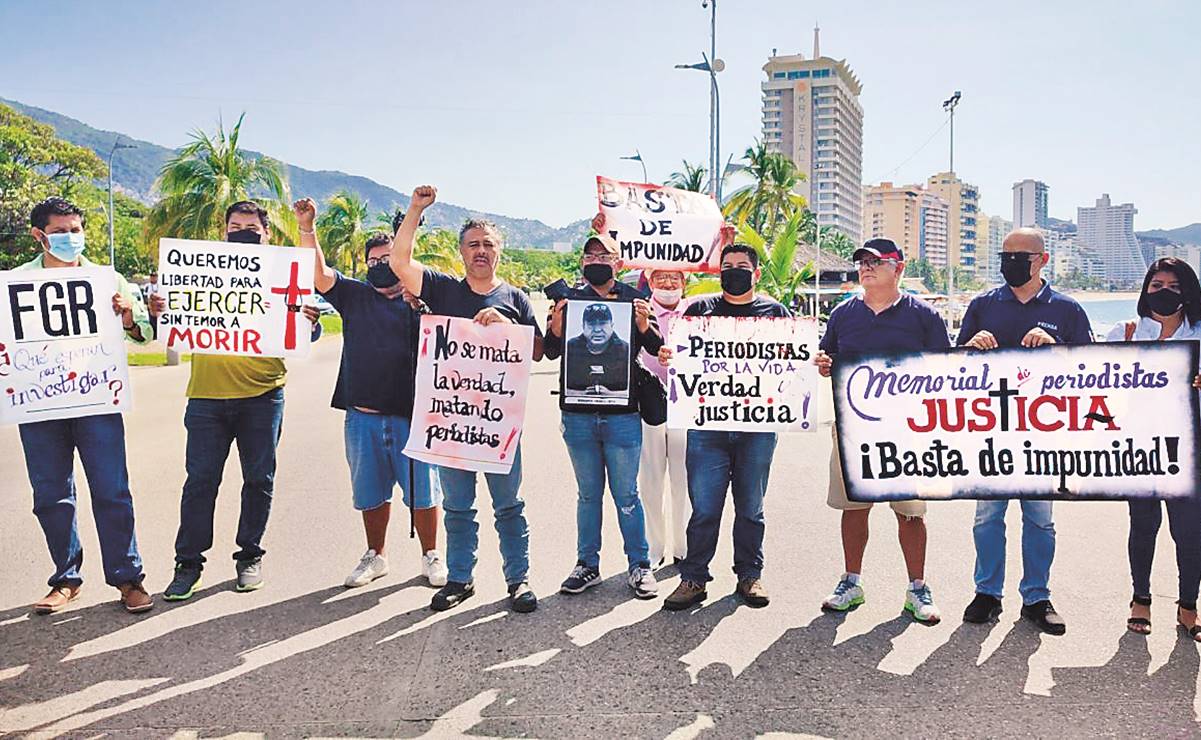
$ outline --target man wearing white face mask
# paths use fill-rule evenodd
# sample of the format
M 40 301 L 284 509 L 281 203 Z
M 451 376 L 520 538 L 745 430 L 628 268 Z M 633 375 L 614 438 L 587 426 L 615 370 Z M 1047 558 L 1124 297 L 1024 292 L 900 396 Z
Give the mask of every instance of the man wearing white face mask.
M 650 564 L 657 567 L 669 558 L 682 561 L 687 551 L 687 526 L 692 509 L 688 496 L 685 462 L 687 431 L 683 429 L 668 429 L 666 424 L 652 426 L 643 421 L 643 437 L 638 486 L 643 502 Z M 647 281 L 652 290 L 650 305 L 664 338 L 669 335 L 672 322 L 682 315 L 688 303 L 683 297 L 685 274 L 679 270 L 657 269 L 647 271 Z M 668 369 L 644 349 L 640 357 L 644 366 L 666 384 Z M 665 491 L 665 477 L 671 482 Z
M 154 604 L 142 585 L 143 573 L 135 535 L 134 511 L 127 471 L 122 414 L 115 413 L 21 424 L 19 430 L 34 501 L 34 511 L 43 530 L 56 572 L 49 578 L 50 592 L 32 607 L 37 614 L 56 613 L 78 596 L 82 583 L 81 569 L 83 554 L 76 523 L 76 494 L 73 469 L 76 449 L 87 477 L 98 534 L 106 582 L 120 590 L 122 603 L 129 612 L 145 612 Z M 28 270 L 95 266 L 84 257 L 84 212 L 66 199 L 51 197 L 36 205 L 31 213 L 31 234 L 44 251 L 37 258 L 15 269 Z M 112 296 L 112 309 L 119 314 L 128 337 L 143 344 L 152 336 L 146 308 L 123 277 L 116 274 L 118 292 Z

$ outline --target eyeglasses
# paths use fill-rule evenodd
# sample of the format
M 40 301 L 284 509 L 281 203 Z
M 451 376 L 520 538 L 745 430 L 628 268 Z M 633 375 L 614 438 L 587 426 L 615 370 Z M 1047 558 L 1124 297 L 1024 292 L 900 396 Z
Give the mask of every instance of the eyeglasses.
M 582 262 L 589 262 L 612 263 L 618 260 L 616 256 L 609 253 L 590 253 L 586 252 L 582 254 Z
M 373 258 L 367 258 L 366 262 L 366 266 L 369 268 L 374 267 L 380 265 L 386 265 L 389 263 L 389 259 L 388 255 L 383 257 Z
M 899 263 L 896 259 L 882 259 L 870 257 L 865 259 L 855 261 L 854 264 L 857 270 L 869 269 L 873 270 L 885 264 L 894 269 Z
M 1019 263 L 1025 263 L 1035 261 L 1041 257 L 1043 253 L 1011 252 L 1003 252 L 1001 255 L 1002 262 Z

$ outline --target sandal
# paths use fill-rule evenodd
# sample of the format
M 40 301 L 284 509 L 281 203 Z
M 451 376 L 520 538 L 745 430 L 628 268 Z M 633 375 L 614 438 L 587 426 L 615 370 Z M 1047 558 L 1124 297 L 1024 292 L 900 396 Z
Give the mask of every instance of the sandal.
M 1186 631 L 1190 638 L 1196 642 L 1201 642 L 1201 625 L 1195 624 L 1190 627 L 1180 621 L 1180 615 L 1182 611 L 1192 611 L 1196 614 L 1196 604 L 1184 604 L 1178 601 L 1178 612 L 1177 616 L 1178 622 L 1178 626 L 1182 629 Z
M 1143 635 L 1148 635 L 1151 631 L 1151 622 L 1149 618 L 1135 617 L 1130 617 L 1127 621 L 1127 629 L 1132 632 Z M 1151 597 L 1147 597 L 1133 596 L 1129 606 L 1133 608 L 1136 604 L 1147 607 L 1151 606 L 1152 601 Z

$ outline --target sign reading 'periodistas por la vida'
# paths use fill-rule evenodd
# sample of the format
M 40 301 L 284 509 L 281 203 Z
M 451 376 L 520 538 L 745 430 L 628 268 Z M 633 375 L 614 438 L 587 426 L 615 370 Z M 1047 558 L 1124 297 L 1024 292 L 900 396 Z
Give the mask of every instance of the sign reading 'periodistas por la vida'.
M 817 372 L 812 360 L 817 346 L 817 328 L 813 318 L 682 317 L 673 322 L 667 345 L 674 350 L 668 373 L 668 427 L 675 428 L 762 432 L 804 432 L 815 431 Z
M 1174 341 L 1008 349 L 985 352 L 951 350 L 921 354 L 839 358 L 834 367 L 835 410 L 844 477 L 851 500 L 870 501 L 910 498 L 1171 498 L 1196 495 L 1200 482 L 1197 458 L 1198 396 L 1191 383 L 1198 366 L 1198 342 Z
M 310 250 L 283 247 L 173 239 L 161 239 L 159 256 L 160 286 L 167 307 L 158 319 L 158 333 L 170 347 L 193 353 L 272 357 L 294 357 L 308 355 L 311 333 L 310 324 L 300 311 L 306 297 L 313 294 L 313 262 Z
M 597 176 L 599 210 L 605 217 L 605 228 L 618 242 L 622 259 L 626 267 L 645 268 L 669 268 L 678 270 L 718 272 L 720 268 L 720 234 L 724 219 L 718 206 L 710 195 L 658 185 L 625 182 Z
M 110 267 L 60 268 L 0 272 L 0 367 L 0 423 L 15 424 L 123 412 L 130 408 L 129 379 L 121 318 L 112 311 L 112 296 L 118 292 L 116 276 Z
M 469 319 L 424 314 L 421 322 L 414 405 L 410 434 L 404 452 L 413 459 L 452 468 L 493 473 L 509 473 L 523 426 L 534 342 L 533 327 L 506 323 L 483 325 Z

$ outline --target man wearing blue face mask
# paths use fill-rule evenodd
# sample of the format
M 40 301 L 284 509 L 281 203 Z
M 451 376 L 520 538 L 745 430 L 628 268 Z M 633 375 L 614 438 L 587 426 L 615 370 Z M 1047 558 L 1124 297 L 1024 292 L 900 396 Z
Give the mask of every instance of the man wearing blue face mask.
M 180 524 L 175 542 L 176 565 L 174 578 L 164 592 L 164 599 L 177 602 L 191 597 L 200 583 L 206 551 L 212 546 L 216 499 L 231 446 L 236 442 L 242 471 L 241 507 L 236 540 L 239 549 L 234 554 L 237 592 L 255 591 L 264 585 L 261 560 L 266 551 L 261 547 L 273 499 L 277 447 L 282 429 L 286 368 L 283 359 L 194 353 L 191 364 L 184 423 L 187 433 L 185 460 L 187 475 L 182 492 Z M 271 227 L 267 211 L 254 201 L 238 201 L 225 210 L 225 242 L 267 245 Z M 312 340 L 320 336 L 319 314 L 313 306 L 303 306 L 303 312 L 313 325 Z M 162 295 L 151 298 L 151 312 L 158 316 L 166 306 Z
M 75 450 L 79 455 L 88 481 L 100 544 L 106 582 L 120 590 L 122 603 L 130 613 L 150 610 L 154 604 L 142 585 L 143 571 L 136 540 L 134 511 L 128 480 L 122 415 L 118 413 L 20 424 L 19 431 L 34 498 L 34 510 L 44 533 L 56 570 L 49 580 L 51 591 L 32 607 L 37 614 L 57 612 L 78 596 L 82 583 L 80 571 L 83 555 L 77 531 L 75 487 L 73 471 Z M 16 270 L 29 270 L 95 266 L 82 255 L 85 246 L 83 210 L 66 200 L 52 196 L 35 206 L 31 214 L 31 233 L 44 252 Z M 118 292 L 111 298 L 114 312 L 120 315 L 128 338 L 143 344 L 152 336 L 146 309 L 124 278 L 117 273 Z
M 382 232 L 371 235 L 365 243 L 367 282 L 347 277 L 327 265 L 315 235 L 316 203 L 308 197 L 292 205 L 301 231 L 300 246 L 313 249 L 315 287 L 343 317 L 343 354 L 331 405 L 346 412 L 344 431 L 346 455 L 350 469 L 354 507 L 362 513 L 368 549 L 343 584 L 349 588 L 364 586 L 388 572 L 385 545 L 394 487 L 400 485 L 405 503 L 413 508 L 414 522 L 422 549 L 422 573 L 432 587 L 446 586 L 447 568 L 436 544 L 441 490 L 432 466 L 403 455 L 412 417 L 419 326 L 417 313 L 409 306 L 399 280 L 388 265 L 393 237 Z

